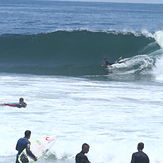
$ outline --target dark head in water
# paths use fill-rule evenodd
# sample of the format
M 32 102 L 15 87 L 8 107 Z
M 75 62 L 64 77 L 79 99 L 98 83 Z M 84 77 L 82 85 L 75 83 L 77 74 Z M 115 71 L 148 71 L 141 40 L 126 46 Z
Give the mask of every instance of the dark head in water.
M 19 100 L 20 104 L 22 102 L 24 102 L 24 100 L 25 99 L 21 98 Z

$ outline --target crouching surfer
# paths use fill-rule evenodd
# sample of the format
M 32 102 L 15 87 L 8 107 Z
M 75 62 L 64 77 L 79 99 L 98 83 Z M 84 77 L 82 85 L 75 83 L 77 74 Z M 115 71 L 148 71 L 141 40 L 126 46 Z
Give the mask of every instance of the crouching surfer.
M 108 58 L 104 58 L 104 60 L 105 64 L 101 66 L 109 66 L 115 63 L 111 63 L 106 59 Z
M 13 107 L 18 107 L 19 108 L 24 107 L 24 108 L 28 105 L 25 103 L 23 98 L 20 98 L 19 101 L 19 103 L 4 103 L 1 105 L 5 105 Z
M 37 161 L 37 157 L 31 152 L 30 147 L 30 142 L 29 140 L 31 135 L 31 131 L 30 130 L 26 130 L 24 134 L 25 134 L 25 137 L 21 138 L 17 141 L 16 148 L 16 149 L 18 152 L 16 159 L 16 163 L 19 163 L 18 158 L 21 153 L 25 148 L 28 155 L 29 156 L 35 161 Z M 25 155 L 21 155 L 21 160 L 23 163 L 27 163 L 29 162 L 27 157 Z
M 117 63 L 123 63 L 125 61 L 122 61 L 122 56 L 120 57 L 119 58 L 116 62 L 112 63 L 107 60 L 107 58 L 104 58 L 104 60 L 105 64 L 101 66 L 110 66 Z
M 120 57 L 119 58 L 116 63 L 122 63 L 122 56 Z

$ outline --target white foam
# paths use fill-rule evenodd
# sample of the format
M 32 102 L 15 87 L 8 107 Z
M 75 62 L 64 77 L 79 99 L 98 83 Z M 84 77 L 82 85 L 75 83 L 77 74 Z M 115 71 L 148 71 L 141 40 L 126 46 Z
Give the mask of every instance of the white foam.
M 57 135 L 59 136 L 51 151 L 55 156 L 57 160 L 56 162 L 70 162 L 74 161 L 75 155 L 80 152 L 82 143 L 88 143 L 91 147 L 88 156 L 91 162 L 98 163 L 104 163 L 108 162 L 115 163 L 123 162 L 126 163 L 130 161 L 132 153 L 136 151 L 136 146 L 139 141 L 144 141 L 146 146 L 145 150 L 150 156 L 153 163 L 162 158 L 158 151 L 161 147 L 163 137 L 161 132 L 162 128 L 162 96 L 159 96 L 162 94 L 163 88 L 158 86 L 138 83 L 139 84 L 133 83 L 101 81 L 92 81 L 87 79 L 67 77 L 33 76 L 35 75 L 1 75 L 0 87 L 1 91 L 1 103 L 5 102 L 16 101 L 23 96 L 28 104 L 27 108 L 23 109 L 14 108 L 6 106 L 1 106 L 0 113 L 0 128 L 1 126 L 0 142 L 1 146 L 0 151 L 0 157 L 6 156 L 6 163 L 8 163 L 11 157 L 15 158 L 16 153 L 15 148 L 16 143 L 19 138 L 24 136 L 24 130 L 29 129 L 33 132 L 30 141 L 32 142 L 44 136 L 53 135 Z M 153 153 L 153 147 L 156 147 L 156 152 Z M 43 159 L 40 163 L 44 163 Z M 54 162 L 50 160 L 46 162 Z
M 156 80 L 161 81 L 163 81 L 163 76 L 162 72 L 163 66 L 163 48 L 162 50 L 162 55 L 161 55 L 157 58 L 156 65 L 155 63 L 156 67 L 154 69 L 154 71 L 153 71 L 156 77 Z M 160 46 L 162 49 L 163 47 L 163 31 L 157 31 L 153 36 L 157 42 Z
M 153 36 L 159 45 L 163 48 L 163 31 L 159 31 L 155 32 Z

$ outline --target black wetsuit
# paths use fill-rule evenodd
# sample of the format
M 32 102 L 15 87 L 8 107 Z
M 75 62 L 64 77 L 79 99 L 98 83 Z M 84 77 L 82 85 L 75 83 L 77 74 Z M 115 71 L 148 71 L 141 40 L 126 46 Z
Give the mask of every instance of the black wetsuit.
M 23 107 L 25 108 L 27 105 L 25 102 L 21 102 L 18 104 L 16 104 L 16 107 L 20 108 Z
M 114 64 L 115 63 L 110 63 L 107 59 L 105 62 L 106 67 L 107 66 Z
M 143 151 L 140 151 L 136 152 L 132 154 L 132 158 L 131 163 L 149 163 L 149 158 Z
M 18 158 L 18 157 L 25 148 L 26 148 L 26 151 L 29 156 L 33 159 L 35 158 L 34 154 L 30 151 L 30 142 L 25 136 L 24 138 L 20 138 L 17 143 L 16 145 L 16 149 L 18 152 L 16 160 L 16 163 L 19 163 Z
M 81 150 L 81 152 L 77 154 L 75 159 L 76 163 L 90 163 L 90 162 L 87 157 L 88 156 L 84 155 L 84 154 Z

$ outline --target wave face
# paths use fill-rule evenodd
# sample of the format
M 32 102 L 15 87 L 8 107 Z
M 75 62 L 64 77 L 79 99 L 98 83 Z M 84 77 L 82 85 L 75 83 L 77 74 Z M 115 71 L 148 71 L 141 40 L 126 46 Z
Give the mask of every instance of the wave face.
M 16 34 L 0 35 L 0 72 L 15 73 L 40 74 L 38 75 L 66 75 L 70 76 L 91 75 L 100 75 L 103 73 L 103 69 L 101 66 L 103 63 L 103 58 L 108 58 L 109 62 L 114 62 L 121 56 L 124 58 L 130 58 L 130 60 L 134 57 L 139 58 L 140 62 L 136 63 L 133 65 L 130 64 L 130 70 L 140 65 L 141 67 L 141 61 L 142 55 L 148 56 L 153 60 L 152 65 L 154 65 L 154 61 L 157 55 L 160 55 L 159 51 L 160 47 L 156 41 L 153 37 L 148 37 L 142 33 L 122 32 L 108 31 L 110 32 L 98 31 L 75 30 L 77 31 L 57 31 L 49 33 L 45 33 L 29 35 L 23 34 Z

